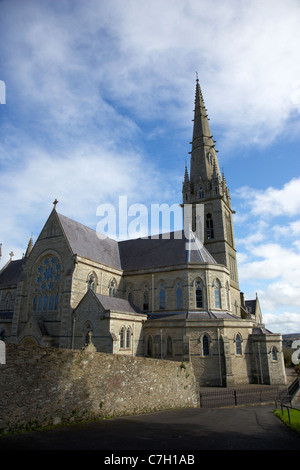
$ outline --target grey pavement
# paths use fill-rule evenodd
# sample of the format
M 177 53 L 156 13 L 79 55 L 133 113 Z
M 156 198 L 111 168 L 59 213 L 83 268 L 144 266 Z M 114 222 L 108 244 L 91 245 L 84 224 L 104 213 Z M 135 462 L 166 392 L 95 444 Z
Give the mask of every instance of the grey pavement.
M 231 450 L 300 450 L 300 435 L 291 430 L 273 415 L 274 405 L 252 406 L 208 409 L 198 408 L 193 408 L 165 411 L 139 415 L 118 417 L 89 423 L 64 426 L 32 432 L 4 436 L 0 437 L 0 451 L 9 450 L 91 450 L 114 451 L 166 451 Z

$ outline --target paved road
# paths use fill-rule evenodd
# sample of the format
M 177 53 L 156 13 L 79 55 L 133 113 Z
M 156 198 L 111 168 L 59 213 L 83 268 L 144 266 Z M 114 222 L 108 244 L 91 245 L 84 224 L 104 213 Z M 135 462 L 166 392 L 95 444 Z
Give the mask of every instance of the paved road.
M 203 450 L 300 450 L 300 436 L 286 427 L 272 412 L 274 407 L 269 405 L 247 407 L 204 409 L 199 408 L 174 410 L 134 416 L 122 417 L 90 423 L 58 427 L 54 429 L 0 437 L 0 451 L 5 450 L 103 450 L 107 451 L 154 450 L 159 451 L 166 450 L 170 451 Z

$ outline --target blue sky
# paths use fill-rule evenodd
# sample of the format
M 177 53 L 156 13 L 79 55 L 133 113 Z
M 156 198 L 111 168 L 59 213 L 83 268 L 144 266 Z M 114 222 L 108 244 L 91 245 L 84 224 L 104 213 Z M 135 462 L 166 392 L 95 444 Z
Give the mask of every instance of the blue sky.
M 5 104 L 0 104 L 0 178 L 2 267 L 13 250 L 16 259 L 23 255 L 31 234 L 35 241 L 53 207 L 52 202 L 57 197 L 59 212 L 95 229 L 98 223 L 97 206 L 106 203 L 117 205 L 119 196 L 126 196 L 129 204 L 180 203 L 185 163 L 189 161 L 196 74 L 197 70 L 221 166 L 231 193 L 239 267 L 240 288 L 248 299 L 259 296 L 266 326 L 275 332 L 287 333 L 300 332 L 300 84 L 299 48 L 300 44 L 300 2 L 296 0 L 227 1 L 211 0 L 72 0 L 1 0 L 0 5 L 0 79 L 5 85 Z

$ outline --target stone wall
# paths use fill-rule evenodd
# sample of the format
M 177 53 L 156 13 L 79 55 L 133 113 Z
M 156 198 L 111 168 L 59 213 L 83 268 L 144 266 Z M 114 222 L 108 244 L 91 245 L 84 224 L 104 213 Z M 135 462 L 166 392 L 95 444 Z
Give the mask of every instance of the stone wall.
M 30 427 L 45 426 L 62 423 L 70 423 L 121 415 L 134 414 L 174 408 L 199 406 L 199 395 L 193 369 L 191 364 L 147 358 L 125 356 L 91 352 L 87 350 L 78 351 L 38 347 L 31 349 L 11 344 L 6 344 L 6 364 L 0 364 L 0 432 L 26 429 Z

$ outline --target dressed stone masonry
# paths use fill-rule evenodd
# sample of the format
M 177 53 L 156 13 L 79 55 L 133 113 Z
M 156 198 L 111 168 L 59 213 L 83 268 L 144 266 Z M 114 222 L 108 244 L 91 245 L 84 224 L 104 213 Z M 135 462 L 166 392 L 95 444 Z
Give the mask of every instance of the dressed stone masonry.
M 81 350 L 91 338 L 97 351 L 115 355 L 140 356 L 178 361 L 191 361 L 199 386 L 231 386 L 251 383 L 286 384 L 282 347 L 282 337 L 267 330 L 264 325 L 258 298 L 246 301 L 239 287 L 238 271 L 230 194 L 225 177 L 220 172 L 218 159 L 199 83 L 197 78 L 196 88 L 190 171 L 186 167 L 182 189 L 182 202 L 183 212 L 189 207 L 192 213 L 188 236 L 192 233 L 193 249 L 187 249 L 186 230 L 169 234 L 123 241 L 115 241 L 57 212 L 57 201 L 34 245 L 31 239 L 23 259 L 10 260 L 0 273 L 0 338 L 6 342 L 24 346 L 36 345 L 46 347 Z

